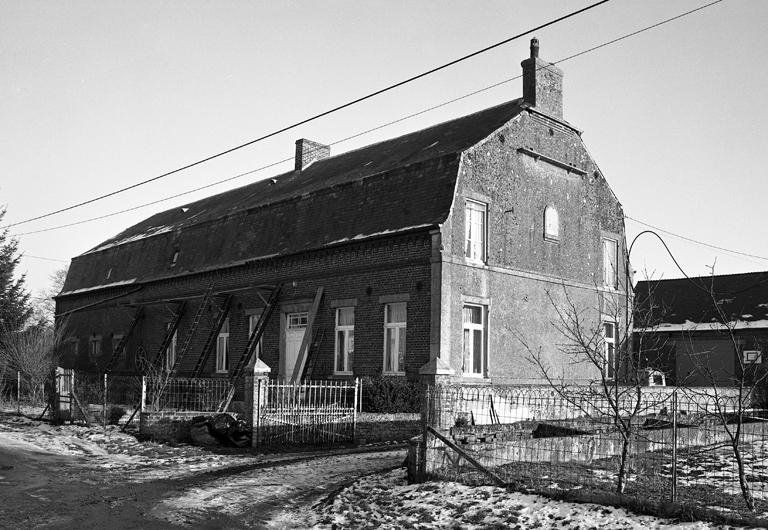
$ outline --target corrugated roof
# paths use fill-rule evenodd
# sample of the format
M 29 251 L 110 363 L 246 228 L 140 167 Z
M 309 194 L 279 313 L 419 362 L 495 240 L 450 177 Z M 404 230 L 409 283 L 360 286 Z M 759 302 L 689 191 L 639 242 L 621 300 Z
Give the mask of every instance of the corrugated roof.
M 523 107 L 518 99 L 412 133 L 315 162 L 301 171 L 292 171 L 156 214 L 98 245 L 72 261 L 63 291 L 72 291 L 128 279 L 142 281 L 156 277 L 206 269 L 260 257 L 287 254 L 366 237 L 437 225 L 448 217 L 458 169 L 458 153 L 478 143 L 518 115 Z M 178 267 L 168 268 L 174 248 L 180 251 Z M 108 282 L 103 276 L 111 268 Z
M 768 319 L 768 271 L 749 273 L 651 281 L 639 281 L 635 287 L 636 299 L 635 325 L 640 327 L 659 326 L 659 331 L 664 331 L 664 324 L 693 329 L 692 324 L 709 324 L 721 321 L 717 308 L 718 306 L 729 322 L 753 323 L 757 326 Z M 644 316 L 648 313 L 652 307 L 653 320 L 646 324 Z

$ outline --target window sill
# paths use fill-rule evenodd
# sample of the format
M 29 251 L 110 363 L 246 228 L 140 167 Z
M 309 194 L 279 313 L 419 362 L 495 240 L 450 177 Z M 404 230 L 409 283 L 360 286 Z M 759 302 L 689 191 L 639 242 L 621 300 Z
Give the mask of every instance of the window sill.
M 464 378 L 479 379 L 487 379 L 487 377 L 482 374 L 472 373 L 462 373 L 462 377 Z
M 547 242 L 555 244 L 559 244 L 560 243 L 560 239 L 559 238 L 544 236 L 544 240 Z
M 215 374 L 227 374 L 229 373 L 228 370 L 216 370 Z
M 405 377 L 407 373 L 403 372 L 382 372 L 382 376 L 389 377 Z
M 331 374 L 334 376 L 352 376 L 355 374 L 351 371 L 345 371 L 341 372 L 337 371 L 335 371 Z

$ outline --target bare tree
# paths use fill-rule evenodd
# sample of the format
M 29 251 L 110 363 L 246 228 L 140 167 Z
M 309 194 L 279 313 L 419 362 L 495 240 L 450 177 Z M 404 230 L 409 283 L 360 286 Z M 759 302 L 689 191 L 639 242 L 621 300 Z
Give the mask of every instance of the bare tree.
M 65 326 L 61 326 L 56 332 L 50 327 L 37 325 L 18 331 L 3 331 L 0 335 L 0 366 L 4 367 L 11 372 L 19 371 L 28 386 L 28 396 L 35 404 L 44 401 L 45 391 L 45 382 L 50 377 L 58 363 L 57 346 L 61 340 Z
M 624 304 L 629 302 L 621 297 L 601 296 L 601 307 L 584 307 L 573 300 L 565 285 L 562 289 L 564 302 L 558 303 L 551 291 L 547 293 L 550 304 L 554 308 L 557 318 L 552 324 L 564 340 L 557 347 L 570 366 L 587 369 L 594 377 L 587 385 L 575 385 L 564 377 L 562 369 L 551 365 L 542 353 L 541 348 L 535 349 L 520 333 L 516 333 L 527 353 L 528 360 L 534 365 L 549 387 L 575 411 L 595 424 L 608 425 L 620 436 L 621 446 L 615 492 L 623 495 L 627 483 L 631 445 L 639 424 L 636 420 L 639 415 L 650 412 L 649 407 L 658 407 L 659 403 L 651 403 L 643 398 L 643 387 L 647 385 L 647 367 L 641 361 L 642 357 L 633 353 L 630 340 L 633 316 Z

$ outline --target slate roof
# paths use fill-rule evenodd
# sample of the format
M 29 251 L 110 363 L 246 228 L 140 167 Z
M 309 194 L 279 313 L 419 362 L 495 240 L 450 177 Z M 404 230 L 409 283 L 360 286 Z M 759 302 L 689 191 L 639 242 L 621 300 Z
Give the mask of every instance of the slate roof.
M 636 297 L 635 326 L 645 327 L 643 315 L 647 314 L 649 307 L 653 307 L 653 317 L 650 325 L 658 326 L 658 331 L 685 329 L 692 330 L 694 324 L 708 324 L 720 321 L 715 303 L 720 307 L 723 313 L 730 321 L 739 323 L 739 328 L 768 327 L 768 271 L 760 272 L 677 279 L 638 282 L 635 288 Z M 700 326 L 696 329 L 708 330 L 709 326 Z
M 301 171 L 291 171 L 156 214 L 122 232 L 72 260 L 62 294 L 104 287 L 110 284 L 126 284 L 230 265 L 256 258 L 284 255 L 379 235 L 435 226 L 448 217 L 453 197 L 460 153 L 478 143 L 523 111 L 522 100 L 518 99 L 412 133 L 315 162 Z M 178 266 L 168 268 L 175 249 L 180 251 Z

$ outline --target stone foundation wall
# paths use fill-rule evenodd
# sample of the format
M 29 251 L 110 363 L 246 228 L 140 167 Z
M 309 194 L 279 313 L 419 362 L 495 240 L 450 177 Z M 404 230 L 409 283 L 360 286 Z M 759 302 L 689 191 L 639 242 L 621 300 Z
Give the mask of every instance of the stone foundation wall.
M 140 412 L 139 431 L 141 437 L 155 441 L 170 442 L 190 442 L 190 421 L 195 417 L 203 415 L 210 415 L 211 413 L 192 411 L 169 411 L 165 412 Z
M 388 441 L 404 441 L 421 433 L 422 429 L 420 414 L 416 413 L 394 413 L 390 414 L 372 413 L 360 413 L 357 417 L 357 422 L 355 432 L 355 442 L 361 444 Z

